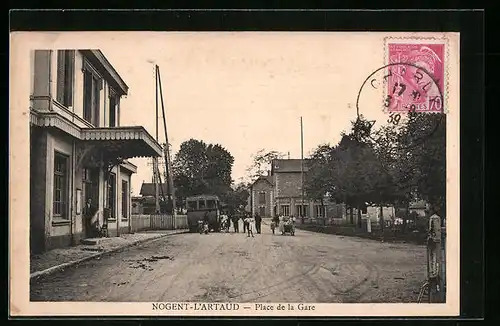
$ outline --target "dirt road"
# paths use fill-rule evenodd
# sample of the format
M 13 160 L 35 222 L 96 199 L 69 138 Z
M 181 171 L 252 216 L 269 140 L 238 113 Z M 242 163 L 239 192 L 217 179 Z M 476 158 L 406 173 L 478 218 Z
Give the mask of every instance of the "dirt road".
M 411 244 L 393 244 L 358 238 L 329 235 L 297 230 L 295 236 L 272 235 L 268 226 L 263 225 L 263 233 L 252 238 L 243 234 L 225 233 L 204 235 L 196 234 L 185 234 L 169 236 L 107 256 L 87 262 L 31 284 L 31 301 L 129 301 L 168 302 L 177 301 L 248 302 L 313 302 L 317 303 L 364 302 L 416 302 L 420 285 L 424 282 L 426 274 L 425 247 Z

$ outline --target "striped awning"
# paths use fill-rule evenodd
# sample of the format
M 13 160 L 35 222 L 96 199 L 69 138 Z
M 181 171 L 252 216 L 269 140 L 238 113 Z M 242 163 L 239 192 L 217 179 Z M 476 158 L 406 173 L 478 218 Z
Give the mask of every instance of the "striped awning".
M 30 112 L 30 123 L 37 126 L 57 129 L 81 141 L 79 145 L 84 146 L 89 145 L 105 156 L 125 159 L 137 157 L 155 157 L 162 156 L 162 146 L 141 126 L 112 127 L 100 128 L 81 128 L 66 118 L 56 113 L 40 113 Z
M 105 150 L 106 154 L 109 155 L 123 158 L 142 157 L 156 157 L 162 155 L 162 148 L 146 130 L 141 126 L 134 126 L 130 127 L 120 127 L 98 128 L 82 128 L 81 130 L 80 139 L 89 144 L 97 145 Z

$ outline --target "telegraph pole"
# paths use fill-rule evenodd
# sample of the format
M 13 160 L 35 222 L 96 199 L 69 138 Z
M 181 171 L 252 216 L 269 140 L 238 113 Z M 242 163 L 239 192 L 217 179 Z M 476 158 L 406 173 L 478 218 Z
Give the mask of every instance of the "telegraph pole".
M 167 182 L 168 186 L 168 195 L 171 199 L 172 205 L 172 211 L 174 218 L 174 227 L 175 225 L 175 218 L 176 206 L 175 191 L 173 179 L 170 153 L 170 149 L 168 137 L 166 120 L 162 89 L 160 72 L 158 66 L 156 66 L 156 71 L 159 88 L 161 101 L 163 122 L 165 135 L 166 146 L 164 149 L 165 165 L 166 173 L 168 178 Z
M 301 137 L 301 211 L 301 221 L 303 225 L 304 223 L 304 174 L 304 168 L 303 141 L 303 122 L 302 117 L 300 117 Z
M 153 160 L 153 170 L 155 190 L 155 207 L 156 213 L 160 212 L 159 196 L 158 173 L 159 169 L 158 168 L 158 161 L 156 157 L 154 157 Z M 157 142 L 159 141 L 158 134 L 158 121 L 159 117 L 158 102 L 158 77 L 157 70 L 158 72 L 158 67 L 159 66 L 155 65 L 155 86 L 156 104 L 155 108 L 156 108 L 155 131 L 155 138 Z

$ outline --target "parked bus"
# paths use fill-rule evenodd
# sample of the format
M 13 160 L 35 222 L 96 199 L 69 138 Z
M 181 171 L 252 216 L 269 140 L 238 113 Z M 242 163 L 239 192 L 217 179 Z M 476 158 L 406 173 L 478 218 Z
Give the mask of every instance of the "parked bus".
M 196 196 L 186 197 L 187 214 L 188 224 L 190 232 L 196 232 L 198 229 L 198 220 L 204 220 L 205 216 L 209 217 L 208 218 L 209 229 L 213 230 L 216 232 L 220 232 L 220 213 L 221 205 L 218 196 L 214 195 L 200 195 Z

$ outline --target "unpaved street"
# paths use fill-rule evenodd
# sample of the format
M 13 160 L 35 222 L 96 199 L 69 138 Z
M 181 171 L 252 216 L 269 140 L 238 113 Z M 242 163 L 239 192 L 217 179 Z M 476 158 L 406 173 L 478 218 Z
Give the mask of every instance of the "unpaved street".
M 183 234 L 169 236 L 84 263 L 31 284 L 31 301 L 129 301 L 168 302 L 177 301 L 252 302 L 416 302 L 420 285 L 425 281 L 426 266 L 425 247 L 411 244 L 393 244 L 352 237 L 342 237 L 297 230 L 295 236 L 272 235 L 268 225 L 262 225 L 263 234 L 248 238 L 243 234 L 225 233 L 204 235 L 196 234 Z

